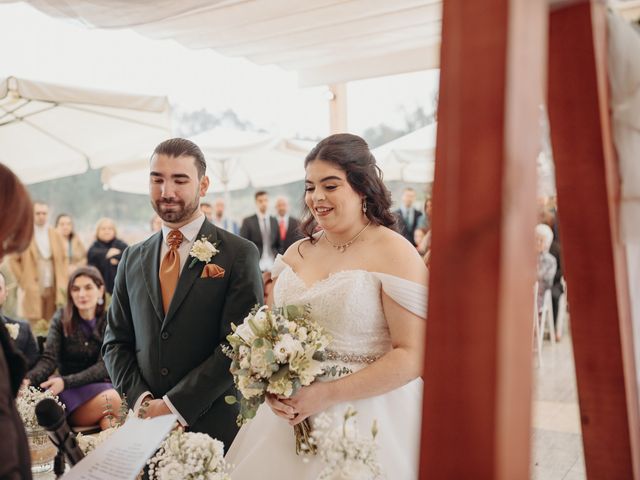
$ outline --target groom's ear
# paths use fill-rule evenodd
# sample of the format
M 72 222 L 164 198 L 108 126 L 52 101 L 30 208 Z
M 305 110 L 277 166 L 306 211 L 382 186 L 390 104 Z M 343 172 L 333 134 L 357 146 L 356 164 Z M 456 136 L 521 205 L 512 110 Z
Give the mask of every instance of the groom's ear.
M 200 179 L 199 194 L 200 197 L 204 197 L 206 194 L 208 190 L 210 183 L 209 177 L 205 175 Z

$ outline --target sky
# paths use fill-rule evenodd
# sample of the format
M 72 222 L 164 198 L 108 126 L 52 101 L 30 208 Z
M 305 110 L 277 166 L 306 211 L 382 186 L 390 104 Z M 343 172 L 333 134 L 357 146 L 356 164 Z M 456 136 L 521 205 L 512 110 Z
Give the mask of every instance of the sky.
M 313 138 L 326 136 L 329 132 L 327 89 L 323 87 L 298 88 L 296 72 L 287 72 L 275 66 L 257 66 L 244 59 L 225 57 L 209 49 L 191 50 L 171 40 L 153 40 L 130 30 L 102 30 L 88 28 L 73 21 L 51 18 L 23 3 L 0 4 L 0 77 L 15 76 L 50 82 L 152 95 L 167 95 L 171 103 L 183 110 L 206 109 L 214 113 L 231 108 L 242 118 L 261 128 L 280 135 Z M 412 111 L 420 105 L 429 110 L 438 84 L 438 71 L 433 70 L 353 82 L 348 84 L 348 130 L 359 135 L 368 127 L 384 123 L 396 127 L 401 127 L 405 111 Z

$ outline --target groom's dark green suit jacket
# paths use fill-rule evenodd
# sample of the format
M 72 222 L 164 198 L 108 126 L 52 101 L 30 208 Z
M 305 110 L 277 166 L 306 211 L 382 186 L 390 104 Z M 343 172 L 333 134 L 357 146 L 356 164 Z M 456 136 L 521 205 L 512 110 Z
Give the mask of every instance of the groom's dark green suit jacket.
M 191 430 L 204 432 L 224 442 L 225 448 L 229 447 L 237 431 L 236 421 L 237 409 L 225 403 L 224 396 L 235 394 L 232 377 L 229 372 L 230 360 L 221 352 L 221 345 L 231 330 L 231 323 L 240 324 L 252 307 L 263 302 L 262 278 L 259 267 L 259 254 L 253 243 L 218 228 L 205 220 L 197 237 L 207 236 L 210 242 L 217 243 L 218 252 L 211 261 L 225 270 L 224 278 L 200 278 L 205 263 L 199 261 L 190 268 L 192 257 L 187 259 L 167 313 L 164 315 L 159 279 L 161 232 L 156 233 L 147 240 L 126 249 L 118 268 L 102 351 L 104 360 L 114 385 L 119 392 L 126 394 L 131 406 L 147 390 L 156 398 L 166 396 L 188 424 Z

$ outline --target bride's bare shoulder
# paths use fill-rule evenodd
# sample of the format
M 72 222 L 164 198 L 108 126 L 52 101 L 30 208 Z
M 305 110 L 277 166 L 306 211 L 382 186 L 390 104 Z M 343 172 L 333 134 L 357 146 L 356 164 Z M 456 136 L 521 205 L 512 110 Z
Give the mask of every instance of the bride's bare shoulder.
M 306 237 L 297 241 L 290 246 L 283 255 L 283 261 L 293 268 L 303 260 L 306 254 L 310 253 L 314 246 L 314 242 L 312 242 L 310 238 Z
M 414 281 L 420 283 L 426 283 L 427 275 L 427 269 L 422 259 L 414 245 L 413 245 L 397 232 L 389 228 L 381 227 L 376 230 L 376 236 L 371 248 L 378 252 L 373 258 L 376 264 L 374 270 L 380 272 Z

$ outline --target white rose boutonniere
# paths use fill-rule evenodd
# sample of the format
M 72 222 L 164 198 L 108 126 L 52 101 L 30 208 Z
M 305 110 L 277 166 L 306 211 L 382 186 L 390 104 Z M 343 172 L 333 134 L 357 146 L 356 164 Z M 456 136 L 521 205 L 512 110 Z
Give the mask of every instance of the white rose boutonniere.
M 5 325 L 9 333 L 10 337 L 14 340 L 16 340 L 19 334 L 19 324 L 6 323 Z
M 190 251 L 190 255 L 193 259 L 188 267 L 191 268 L 199 261 L 209 263 L 213 257 L 219 253 L 219 250 L 216 248 L 218 244 L 217 241 L 215 244 L 210 242 L 207 237 L 203 236 L 201 239 L 195 241 Z

